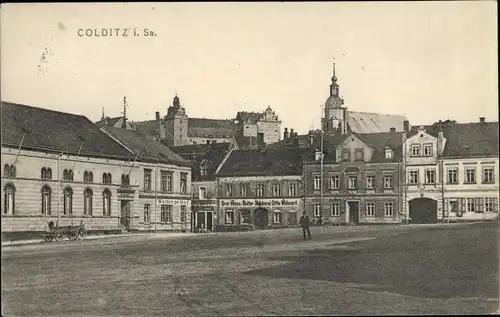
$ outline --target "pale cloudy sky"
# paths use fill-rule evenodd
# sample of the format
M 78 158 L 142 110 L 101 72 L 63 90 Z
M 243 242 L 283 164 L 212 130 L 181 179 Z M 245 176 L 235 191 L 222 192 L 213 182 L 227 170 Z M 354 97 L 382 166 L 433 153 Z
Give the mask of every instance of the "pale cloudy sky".
M 269 104 L 283 121 L 282 128 L 291 127 L 302 134 L 320 123 L 320 106 L 328 97 L 333 57 L 336 61 L 338 82 L 347 107 L 354 111 L 406 114 L 412 125 L 432 123 L 440 119 L 452 119 L 462 122 L 477 121 L 480 116 L 496 121 L 498 117 L 497 10 L 495 1 L 415 2 L 248 3 L 205 3 L 9 4 L 1 6 L 1 100 L 40 106 L 56 110 L 83 114 L 94 121 L 100 119 L 102 105 L 107 116 L 120 116 L 124 95 L 129 101 L 128 117 L 132 120 L 153 119 L 156 110 L 164 116 L 176 91 L 190 117 L 233 118 L 238 110 L 263 111 Z M 150 29 L 156 33 L 156 37 L 80 37 L 77 31 L 81 29 L 124 28 Z

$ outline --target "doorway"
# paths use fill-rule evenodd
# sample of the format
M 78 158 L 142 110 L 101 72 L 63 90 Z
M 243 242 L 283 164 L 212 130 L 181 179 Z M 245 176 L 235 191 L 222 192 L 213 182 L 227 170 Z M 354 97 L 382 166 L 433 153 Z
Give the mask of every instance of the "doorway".
M 349 222 L 351 224 L 359 224 L 359 202 L 357 201 L 348 201 L 348 202 Z
M 121 213 L 120 224 L 124 229 L 129 230 L 130 228 L 130 204 L 131 202 L 126 200 L 122 200 L 121 203 Z
M 197 211 L 196 228 L 198 230 L 207 228 L 206 227 L 206 215 L 204 211 L 199 211 L 198 213 Z
M 257 208 L 255 211 L 255 227 L 259 229 L 264 229 L 268 227 L 269 221 L 269 213 L 267 209 L 263 208 Z
M 418 198 L 409 201 L 409 214 L 410 220 L 412 224 L 420 224 L 437 223 L 437 201 L 429 198 L 422 197 Z
M 213 220 L 213 213 L 211 212 L 207 212 L 206 215 L 206 229 L 210 231 L 213 231 L 213 223 L 212 218 Z

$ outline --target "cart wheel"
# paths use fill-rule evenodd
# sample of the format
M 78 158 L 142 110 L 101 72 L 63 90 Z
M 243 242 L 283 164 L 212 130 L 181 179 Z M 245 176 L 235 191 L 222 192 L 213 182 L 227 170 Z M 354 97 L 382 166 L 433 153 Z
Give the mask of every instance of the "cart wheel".
M 64 239 L 63 234 L 61 231 L 57 231 L 55 234 L 55 241 L 59 241 Z
M 46 242 L 51 242 L 52 240 L 52 238 L 50 236 L 46 235 L 45 234 L 44 239 Z
M 77 240 L 78 237 L 77 234 L 72 233 L 69 237 L 69 239 L 73 241 Z

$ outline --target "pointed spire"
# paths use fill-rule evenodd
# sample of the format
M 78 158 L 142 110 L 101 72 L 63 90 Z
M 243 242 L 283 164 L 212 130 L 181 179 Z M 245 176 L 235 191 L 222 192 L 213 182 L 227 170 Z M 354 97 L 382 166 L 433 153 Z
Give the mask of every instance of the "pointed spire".
M 125 130 L 126 126 L 126 118 L 127 120 L 126 113 L 126 109 L 127 105 L 126 96 L 124 96 L 124 109 L 123 113 L 122 128 L 124 128 Z
M 336 75 L 336 69 L 335 58 L 333 58 L 333 64 L 332 79 L 332 83 L 334 83 L 335 84 L 337 80 Z
M 101 120 L 104 120 L 105 117 L 104 112 L 104 108 L 102 105 L 102 113 Z

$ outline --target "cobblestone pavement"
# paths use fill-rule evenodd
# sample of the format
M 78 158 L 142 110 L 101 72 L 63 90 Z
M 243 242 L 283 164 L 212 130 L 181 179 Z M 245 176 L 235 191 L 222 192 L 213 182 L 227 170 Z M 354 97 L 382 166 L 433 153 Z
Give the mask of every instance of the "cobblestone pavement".
M 499 286 L 498 274 L 499 250 L 499 229 L 495 223 L 451 225 L 368 227 L 312 227 L 313 240 L 303 242 L 300 229 L 180 236 L 162 234 L 31 245 L 2 248 L 2 316 L 179 316 L 296 315 L 473 314 L 493 313 L 498 310 Z

